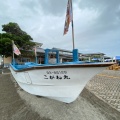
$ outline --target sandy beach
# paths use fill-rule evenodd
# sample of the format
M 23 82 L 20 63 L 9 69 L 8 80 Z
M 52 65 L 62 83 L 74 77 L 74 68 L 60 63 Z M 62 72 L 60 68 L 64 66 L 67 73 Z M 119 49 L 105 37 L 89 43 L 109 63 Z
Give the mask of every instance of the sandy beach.
M 3 70 L 4 74 L 0 74 L 0 112 L 0 120 L 120 120 L 120 112 L 113 107 L 108 104 L 97 96 L 92 92 L 90 92 L 90 82 L 84 89 L 80 95 L 77 99 L 77 100 L 72 103 L 68 104 L 42 97 L 35 96 L 28 93 L 27 93 L 21 89 L 15 81 L 13 77 L 8 69 L 4 69 L 6 70 Z

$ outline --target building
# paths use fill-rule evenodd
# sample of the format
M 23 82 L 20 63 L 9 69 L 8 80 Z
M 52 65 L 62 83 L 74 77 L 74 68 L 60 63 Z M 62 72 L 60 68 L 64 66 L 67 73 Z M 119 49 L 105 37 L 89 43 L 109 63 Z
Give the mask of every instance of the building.
M 84 61 L 93 62 L 104 62 L 105 56 L 104 55 L 106 54 L 102 53 L 98 52 L 99 53 L 91 53 L 81 54 L 80 56 L 80 60 Z
M 44 64 L 45 54 L 45 48 L 44 50 L 41 46 L 44 44 L 35 42 L 36 46 L 35 45 L 34 49 L 23 52 L 21 55 L 17 56 L 15 56 L 15 59 L 17 63 L 22 64 L 25 62 L 36 62 L 40 64 Z M 98 62 L 103 62 L 104 60 L 104 55 L 106 54 L 102 53 L 88 53 L 86 54 L 78 53 L 78 57 L 80 61 L 84 61 L 93 62 L 97 61 Z M 69 50 L 57 48 L 53 47 L 52 50 L 55 51 L 53 50 L 58 50 L 59 52 L 59 58 L 61 63 L 66 62 L 74 61 L 73 60 L 73 54 L 72 50 Z M 3 58 L 3 56 L 0 56 L 0 63 L 1 67 L 3 65 L 4 67 L 8 67 L 10 65 L 8 64 L 12 62 L 12 57 Z M 55 58 L 56 54 L 55 52 L 49 52 L 49 59 L 52 56 L 54 56 Z
M 35 49 L 31 50 L 29 50 L 24 52 L 20 55 L 19 56 L 15 56 L 16 63 L 17 62 L 21 64 L 25 62 L 29 62 L 33 61 L 34 63 L 35 59 Z M 3 57 L 3 55 L 0 55 L 0 67 L 4 67 L 2 66 L 6 67 L 10 66 L 9 65 L 12 61 L 12 56 L 10 57 L 5 58 L 7 57 Z M 40 43 L 35 42 L 36 46 L 35 45 L 36 49 L 41 47 L 41 46 L 44 44 Z M 20 51 L 22 51 L 21 48 Z

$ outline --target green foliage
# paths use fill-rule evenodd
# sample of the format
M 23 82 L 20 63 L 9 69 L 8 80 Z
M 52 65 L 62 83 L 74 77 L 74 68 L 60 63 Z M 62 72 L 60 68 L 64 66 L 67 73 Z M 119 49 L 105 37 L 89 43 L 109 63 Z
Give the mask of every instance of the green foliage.
M 0 39 L 0 53 L 1 55 L 5 55 L 7 57 L 12 55 L 12 53 L 11 40 L 8 38 L 4 38 Z
M 2 31 L 7 32 L 5 33 L 0 33 L 0 54 L 5 55 L 7 57 L 12 55 L 12 40 L 13 40 L 15 44 L 16 44 L 19 49 L 24 50 L 28 50 L 32 49 L 35 44 L 35 43 L 31 41 L 33 40 L 32 37 L 22 30 L 21 29 L 17 23 L 14 23 L 10 22 L 10 23 L 3 25 L 2 26 Z

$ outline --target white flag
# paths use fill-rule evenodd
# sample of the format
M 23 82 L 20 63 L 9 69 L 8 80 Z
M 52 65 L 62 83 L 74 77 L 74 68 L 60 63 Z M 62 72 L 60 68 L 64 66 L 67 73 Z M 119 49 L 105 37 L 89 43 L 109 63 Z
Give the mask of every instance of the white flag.
M 65 35 L 68 31 L 70 22 L 72 22 L 73 18 L 72 5 L 72 1 L 70 0 L 68 0 L 67 9 L 66 13 L 66 17 L 65 22 L 64 31 L 63 35 Z
M 20 55 L 21 53 L 17 47 L 14 43 L 13 41 L 13 51 L 16 55 Z

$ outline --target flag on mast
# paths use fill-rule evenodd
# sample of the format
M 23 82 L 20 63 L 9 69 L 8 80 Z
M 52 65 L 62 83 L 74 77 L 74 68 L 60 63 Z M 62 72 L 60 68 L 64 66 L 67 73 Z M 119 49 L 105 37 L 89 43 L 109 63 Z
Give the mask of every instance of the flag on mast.
M 16 55 L 20 55 L 21 53 L 17 47 L 14 43 L 14 41 L 12 41 L 13 45 L 13 51 Z
M 67 34 L 69 27 L 70 22 L 72 22 L 73 18 L 72 4 L 72 0 L 68 0 L 67 8 L 66 15 L 65 23 L 64 27 L 64 31 L 63 35 Z

